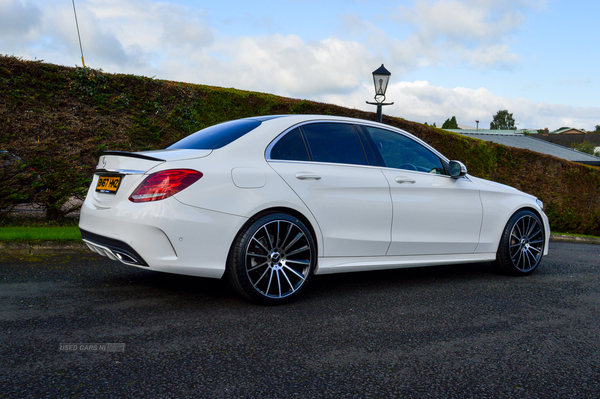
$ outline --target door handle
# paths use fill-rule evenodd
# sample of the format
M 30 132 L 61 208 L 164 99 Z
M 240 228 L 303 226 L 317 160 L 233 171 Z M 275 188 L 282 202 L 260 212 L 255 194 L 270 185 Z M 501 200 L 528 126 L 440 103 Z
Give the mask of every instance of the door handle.
M 405 183 L 414 184 L 416 181 L 417 180 L 405 177 L 396 177 L 395 180 L 397 183 L 401 184 Z
M 295 177 L 300 180 L 320 180 L 321 178 L 321 176 L 314 174 L 306 172 L 299 172 L 295 174 Z

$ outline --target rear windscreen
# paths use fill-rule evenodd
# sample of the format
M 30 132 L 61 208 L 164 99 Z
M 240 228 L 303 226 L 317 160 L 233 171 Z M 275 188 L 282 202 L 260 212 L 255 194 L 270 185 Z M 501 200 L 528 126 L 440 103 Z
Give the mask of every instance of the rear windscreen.
M 235 120 L 211 126 L 194 133 L 168 147 L 167 149 L 202 149 L 211 150 L 220 148 L 225 146 L 246 134 L 261 125 L 262 121 L 274 118 L 275 116 L 261 117 Z

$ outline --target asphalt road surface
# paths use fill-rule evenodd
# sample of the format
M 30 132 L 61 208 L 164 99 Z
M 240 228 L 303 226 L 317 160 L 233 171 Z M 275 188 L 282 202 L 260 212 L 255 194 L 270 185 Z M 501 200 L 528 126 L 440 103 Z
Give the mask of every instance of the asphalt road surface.
M 301 300 L 284 306 L 268 307 L 249 304 L 235 297 L 221 281 L 149 272 L 122 265 L 90 253 L 36 256 L 0 256 L 0 398 L 130 397 L 135 398 L 295 398 L 422 398 L 599 398 L 600 390 L 600 245 L 553 243 L 539 270 L 529 277 L 515 278 L 496 274 L 488 263 L 315 277 Z

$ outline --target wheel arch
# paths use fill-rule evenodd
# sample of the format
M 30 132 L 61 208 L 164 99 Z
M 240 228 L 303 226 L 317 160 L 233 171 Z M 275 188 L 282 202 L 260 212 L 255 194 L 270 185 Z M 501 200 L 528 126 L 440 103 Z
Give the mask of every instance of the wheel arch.
M 548 239 L 548 237 L 546 237 L 546 232 L 544 220 L 541 213 L 534 207 L 529 205 L 525 205 L 516 209 L 511 213 L 509 215 L 504 224 L 504 229 L 507 226 L 513 216 L 519 212 L 526 210 L 529 211 L 533 212 L 540 220 L 544 228 L 543 230 L 544 232 L 545 245 L 547 243 Z M 496 249 L 496 253 L 498 251 L 500 244 L 500 240 L 499 239 L 497 245 Z
M 534 213 L 542 222 L 543 224 L 543 218 L 540 212 L 535 208 L 531 206 L 525 206 L 517 210 L 513 213 L 513 215 L 518 212 L 524 210 L 528 210 Z M 511 216 L 512 218 L 512 215 Z

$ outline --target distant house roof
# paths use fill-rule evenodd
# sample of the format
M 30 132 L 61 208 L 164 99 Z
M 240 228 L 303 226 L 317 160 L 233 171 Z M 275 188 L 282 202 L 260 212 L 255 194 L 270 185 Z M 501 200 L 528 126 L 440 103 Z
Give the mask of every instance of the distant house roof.
M 566 127 L 564 128 L 558 129 L 554 131 L 550 132 L 553 134 L 586 134 L 586 131 L 574 128 L 570 128 Z
M 490 129 L 485 132 L 476 132 L 456 130 L 451 131 L 465 135 L 465 136 L 477 138 L 482 140 L 489 141 L 511 147 L 527 149 L 540 153 L 554 156 L 571 161 L 596 166 L 600 166 L 600 158 L 589 154 L 574 150 L 543 140 L 532 137 L 524 134 L 514 133 L 516 131 L 492 131 L 501 133 L 491 133 Z
M 484 129 L 480 128 L 478 129 L 474 128 L 470 128 L 466 129 L 460 128 L 462 129 L 445 129 L 443 130 L 464 134 L 496 134 L 494 135 L 501 134 L 507 134 L 511 135 L 520 134 L 537 134 L 538 130 L 533 129 L 505 130 L 496 130 Z

